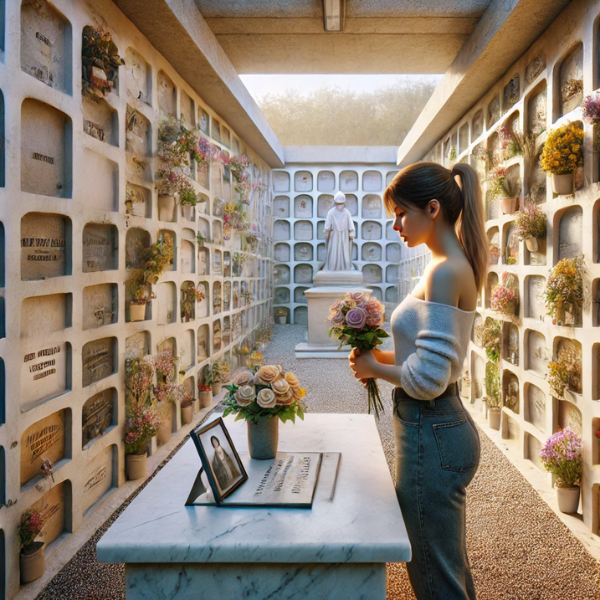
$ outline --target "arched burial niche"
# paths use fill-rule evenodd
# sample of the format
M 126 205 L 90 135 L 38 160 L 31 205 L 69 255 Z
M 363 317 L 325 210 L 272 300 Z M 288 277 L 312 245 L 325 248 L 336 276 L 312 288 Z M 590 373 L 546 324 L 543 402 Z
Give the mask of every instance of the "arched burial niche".
M 197 337 L 197 358 L 198 362 L 201 362 L 209 357 L 210 341 L 210 329 L 208 324 L 204 324 L 198 328 Z
M 182 239 L 181 244 L 181 272 L 188 274 L 195 273 L 195 250 L 193 241 L 190 239 Z M 185 236 L 188 230 L 184 230 L 183 235 Z
M 372 264 L 368 264 L 363 266 L 362 270 L 365 284 L 372 283 L 382 283 L 382 268 L 378 265 Z
M 276 285 L 286 285 L 290 283 L 290 270 L 288 266 L 279 264 L 274 266 L 273 271 L 273 283 Z
M 288 304 L 290 301 L 290 289 L 283 287 L 279 287 L 275 289 L 274 296 L 274 304 Z
M 45 84 L 60 91 L 71 94 L 72 88 L 72 29 L 68 20 L 51 6 L 46 0 L 38 0 L 34 2 L 21 2 L 21 68 L 23 72 L 27 73 Z M 4 18 L 0 23 L 4 30 Z M 0 5 L 4 11 L 4 1 Z
M 125 141 L 126 159 L 126 171 L 127 177 L 135 182 L 140 182 L 149 184 L 153 178 L 150 162 L 151 153 L 151 142 L 152 134 L 150 121 L 140 112 L 127 104 L 125 129 L 126 135 Z
M 27 97 L 21 105 L 21 191 L 48 196 L 67 198 L 72 198 L 72 121 L 66 114 L 45 103 Z M 42 130 L 45 135 L 39 135 Z
M 333 192 L 335 189 L 335 174 L 331 171 L 322 171 L 318 173 L 317 182 L 317 190 L 320 192 Z
M 525 420 L 533 425 L 542 432 L 546 432 L 546 395 L 539 387 L 533 384 L 527 384 L 525 390 L 524 415 Z
M 583 253 L 583 209 L 579 206 L 573 206 L 564 211 L 560 216 L 560 220 L 558 230 L 559 235 L 558 246 L 558 261 L 567 258 L 573 258 Z
M 367 171 L 363 174 L 362 181 L 362 187 L 363 191 L 368 192 L 377 192 L 382 190 L 382 176 L 380 172 L 376 171 Z
M 273 201 L 273 214 L 275 218 L 279 218 L 284 219 L 290 217 L 290 199 L 286 196 L 277 196 Z
M 82 386 L 86 387 L 103 379 L 117 372 L 118 344 L 116 337 L 109 337 L 91 341 L 83 345 L 82 351 Z
M 294 176 L 294 191 L 299 192 L 311 192 L 313 188 L 313 178 L 312 174 L 308 171 L 297 171 Z
M 579 341 L 568 338 L 559 337 L 555 339 L 555 350 L 556 362 L 568 371 L 568 382 L 565 391 L 569 391 L 578 394 L 582 394 L 582 346 Z
M 558 90 L 559 96 L 558 101 L 559 113 L 556 117 L 562 116 L 570 112 L 582 103 L 583 97 L 583 44 L 580 42 L 574 46 L 560 63 L 558 75 Z
M 283 243 L 279 243 L 274 245 L 274 257 L 276 261 L 281 262 L 289 262 L 290 258 L 290 245 Z
M 545 377 L 547 372 L 547 366 L 550 359 L 550 353 L 547 347 L 545 336 L 540 332 L 533 330 L 528 330 L 525 334 L 525 342 L 527 350 L 527 361 L 526 368 L 535 373 L 541 377 Z
M 125 52 L 126 95 L 129 98 L 138 100 L 147 104 L 151 104 L 151 67 L 139 53 L 135 49 L 128 47 Z
M 92 459 L 85 467 L 83 475 L 83 483 L 81 489 L 81 497 L 82 507 L 84 511 L 84 518 L 87 518 L 94 510 L 118 485 L 118 475 L 116 466 L 118 465 L 118 451 L 116 443 L 107 447 Z
M 375 221 L 366 221 L 362 223 L 361 234 L 362 239 L 367 241 L 372 240 L 378 240 L 382 239 L 382 227 L 380 223 Z
M 498 285 L 498 275 L 493 272 L 489 272 L 487 279 L 487 283 L 485 293 L 485 308 L 491 308 L 491 294 L 494 287 Z
M 517 377 L 514 373 L 505 370 L 503 374 L 502 390 L 503 396 L 503 405 L 516 414 L 520 414 L 520 399 L 519 382 Z
M 325 219 L 329 210 L 334 207 L 333 196 L 328 194 L 321 194 L 318 199 L 317 204 L 317 217 Z
M 160 111 L 174 117 L 176 116 L 176 91 L 174 83 L 164 71 L 159 70 L 157 80 L 158 104 Z
M 313 238 L 313 224 L 309 221 L 297 221 L 294 225 L 294 239 L 301 241 L 311 241 Z
M 378 219 L 382 218 L 382 202 L 381 198 L 377 195 L 374 194 L 364 195 L 362 202 L 362 218 L 367 219 Z
M 489 254 L 489 265 L 497 265 L 501 254 L 499 230 L 498 227 L 491 227 L 487 233 L 488 238 Z
M 84 133 L 100 141 L 114 146 L 118 146 L 118 113 L 110 105 L 106 100 L 98 98 L 94 100 L 87 97 L 82 97 L 83 129 Z
M 313 214 L 313 202 L 311 197 L 307 195 L 299 195 L 294 200 L 294 218 L 312 218 Z
M 361 251 L 361 261 L 368 262 L 381 261 L 382 257 L 382 249 L 380 244 L 373 242 L 370 242 L 363 244 Z
M 38 537 L 44 544 L 46 556 L 50 555 L 52 543 L 72 528 L 72 520 L 71 516 L 72 508 L 72 488 L 70 480 L 67 480 L 54 486 L 46 492 L 28 508 L 41 512 L 45 512 L 49 514 Z
M 311 265 L 305 264 L 300 264 L 295 267 L 294 272 L 294 283 L 299 284 L 309 284 L 313 282 L 313 270 Z
M 274 228 L 273 239 L 276 241 L 285 241 L 290 240 L 290 224 L 288 221 L 278 220 L 274 222 Z
M 213 323 L 213 352 L 217 352 L 221 350 L 222 344 L 222 340 L 221 323 L 220 319 L 216 319 Z
M 299 306 L 294 309 L 294 323 L 306 326 L 308 325 L 308 312 L 307 307 L 303 306 Z
M 146 187 L 126 182 L 126 194 L 125 199 L 126 213 L 138 217 L 147 218 L 151 218 L 152 214 L 152 192 Z
M 282 171 L 272 171 L 273 185 L 273 191 L 276 193 L 281 192 L 286 193 L 290 191 L 290 176 L 288 172 Z
M 308 243 L 301 243 L 295 244 L 294 249 L 294 260 L 299 261 L 313 261 L 313 248 L 312 244 L 307 242 Z
M 524 449 L 525 457 L 529 460 L 542 472 L 546 472 L 541 462 L 541 457 L 542 443 L 537 438 L 537 437 L 528 432 L 525 432 L 524 437 Z
M 345 170 L 341 172 L 339 178 L 339 185 L 340 191 L 345 192 L 351 192 L 358 191 L 358 174 L 354 171 Z
M 221 282 L 215 281 L 213 286 L 213 314 L 218 314 L 222 312 L 222 291 Z
M 109 225 L 90 223 L 83 228 L 82 243 L 83 252 L 82 263 L 82 268 L 83 272 L 92 272 L 99 271 L 114 270 L 118 268 L 118 232 L 115 225 Z
M 114 388 L 110 388 L 92 396 L 84 403 L 82 411 L 82 449 L 88 448 L 103 435 L 117 425 L 117 390 Z
M 166 325 L 175 322 L 177 317 L 176 302 L 176 285 L 172 282 L 160 282 L 154 287 L 157 298 L 156 300 L 158 307 L 158 325 Z
M 195 128 L 195 110 L 194 103 L 192 99 L 185 91 L 181 90 L 180 97 L 180 118 L 183 120 L 186 127 L 191 129 Z
M 547 127 L 547 87 L 546 82 L 544 79 L 530 94 L 526 102 L 527 113 L 526 120 L 527 131 L 535 136 L 539 136 Z
M 483 110 L 479 109 L 475 114 L 472 121 L 472 138 L 474 142 L 482 133 L 484 129 L 483 114 Z
M 547 313 L 544 300 L 544 293 L 546 286 L 546 281 L 544 277 L 540 276 L 527 276 L 525 282 L 525 291 L 526 295 L 525 314 L 526 318 L 532 318 L 538 320 L 543 321 Z
M 508 82 L 505 86 L 503 92 L 502 104 L 502 108 L 504 113 L 508 112 L 519 100 L 520 96 L 520 78 L 519 74 L 515 74 Z

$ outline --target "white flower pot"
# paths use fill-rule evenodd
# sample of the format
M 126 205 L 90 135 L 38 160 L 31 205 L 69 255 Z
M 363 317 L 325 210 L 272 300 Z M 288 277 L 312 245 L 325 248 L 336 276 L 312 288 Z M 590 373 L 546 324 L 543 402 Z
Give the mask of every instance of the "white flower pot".
M 182 210 L 184 218 L 189 221 L 193 221 L 193 211 L 194 207 L 191 205 L 184 204 L 186 205 L 182 205 Z
M 579 506 L 580 492 L 580 486 L 575 486 L 573 487 L 557 487 L 556 490 L 559 510 L 564 513 L 572 514 L 577 512 Z
M 287 315 L 283 315 L 285 316 L 276 316 L 278 324 L 286 324 L 287 322 Z
M 173 216 L 175 205 L 175 200 L 174 196 L 162 195 L 158 195 L 158 219 L 161 221 L 167 221 L 169 222 L 173 220 Z
M 573 172 L 568 174 L 562 174 L 560 175 L 552 174 L 552 185 L 554 193 L 560 195 L 569 195 L 573 194 Z

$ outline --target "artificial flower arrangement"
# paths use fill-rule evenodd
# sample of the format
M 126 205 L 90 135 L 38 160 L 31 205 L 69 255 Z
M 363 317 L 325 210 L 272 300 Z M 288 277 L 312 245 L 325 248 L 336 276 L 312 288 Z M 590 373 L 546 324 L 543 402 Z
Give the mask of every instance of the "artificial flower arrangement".
M 540 160 L 541 167 L 543 171 L 554 175 L 569 174 L 573 173 L 577 168 L 583 166 L 583 150 L 584 132 L 582 127 L 574 123 L 567 123 L 548 132 Z
M 38 546 L 44 544 L 41 542 L 35 542 L 36 537 L 40 535 L 47 518 L 50 508 L 47 512 L 43 512 L 30 508 L 22 513 L 17 531 L 19 538 L 21 550 L 21 554 L 27 555 L 33 552 Z
M 374 297 L 367 297 L 366 293 L 359 292 L 357 293 L 347 293 L 343 299 L 335 302 L 330 308 L 330 313 L 328 320 L 334 325 L 329 329 L 328 336 L 335 335 L 340 341 L 338 349 L 345 345 L 364 351 L 372 350 L 383 343 L 383 339 L 390 336 L 381 326 L 385 323 L 385 306 Z M 366 383 L 368 398 L 368 413 L 373 409 L 377 418 L 379 418 L 379 412 L 384 410 L 378 385 L 374 378 L 369 378 Z
M 502 282 L 494 287 L 491 292 L 491 307 L 492 309 L 508 316 L 513 316 L 517 314 L 518 305 L 519 299 L 517 286 L 514 281 L 514 276 L 506 271 L 502 273 Z
M 556 476 L 556 487 L 573 487 L 579 483 L 583 474 L 583 467 L 582 444 L 581 438 L 575 433 L 571 429 L 567 428 L 550 436 L 542 448 L 540 457 L 545 469 Z
M 492 199 L 499 198 L 515 198 L 520 195 L 521 187 L 518 181 L 516 181 L 507 176 L 507 172 L 504 166 L 497 166 L 492 169 L 489 177 L 490 185 L 490 195 Z
M 228 163 L 231 175 L 235 178 L 235 190 L 239 193 L 241 203 L 248 203 L 249 195 L 251 188 L 246 170 L 250 163 L 249 158 L 245 155 L 241 155 L 240 157 L 232 156 L 229 159 Z
M 475 334 L 480 338 L 482 347 L 484 348 L 489 359 L 496 363 L 500 360 L 501 342 L 501 321 L 494 319 L 488 317 L 483 324 L 476 327 L 475 330 Z
M 487 403 L 489 409 L 500 409 L 502 405 L 501 397 L 500 378 L 500 370 L 498 364 L 494 362 L 487 362 L 485 369 L 485 384 Z
M 596 91 L 595 93 L 588 95 L 584 100 L 582 104 L 582 111 L 583 117 L 586 122 L 590 124 L 596 124 L 600 123 L 600 96 Z
M 582 255 L 570 259 L 566 258 L 559 261 L 551 271 L 546 284 L 545 293 L 545 303 L 548 310 L 548 315 L 556 318 L 557 309 L 563 309 L 565 304 L 569 305 L 572 309 L 582 303 L 583 299 L 583 272 L 585 268 L 584 258 Z
M 500 146 L 504 151 L 504 159 L 510 159 L 518 155 L 523 155 L 525 148 L 525 137 L 523 133 L 513 128 L 513 126 L 506 125 L 502 125 L 498 131 Z
M 278 417 L 283 422 L 290 420 L 295 423 L 296 415 L 303 420 L 306 409 L 303 400 L 306 394 L 306 390 L 302 388 L 296 376 L 290 372 L 286 372 L 281 365 L 267 365 L 260 367 L 255 374 L 250 370 L 241 371 L 234 378 L 231 385 L 227 386 L 228 394 L 223 403 L 226 407 L 223 413 L 224 417 L 230 414 L 236 414 L 236 420 L 244 419 L 248 421 L 258 422 L 261 417 Z
M 569 381 L 569 372 L 567 367 L 559 362 L 552 361 L 547 364 L 548 370 L 548 382 L 550 387 L 551 395 L 556 398 L 562 399 L 565 390 Z
M 100 29 L 96 29 L 88 25 L 84 27 L 82 38 L 82 94 L 94 98 L 96 93 L 105 97 L 112 90 L 118 79 L 118 67 L 126 63 L 119 55 L 117 46 L 112 40 L 111 33 Z
M 187 322 L 195 316 L 195 304 L 203 301 L 206 297 L 203 287 L 199 284 L 195 287 L 191 282 L 181 288 L 181 317 L 183 321 Z
M 546 233 L 547 223 L 545 214 L 538 205 L 531 201 L 526 201 L 522 210 L 518 211 L 515 219 L 516 233 L 520 240 L 534 239 L 538 240 L 542 240 L 546 238 Z

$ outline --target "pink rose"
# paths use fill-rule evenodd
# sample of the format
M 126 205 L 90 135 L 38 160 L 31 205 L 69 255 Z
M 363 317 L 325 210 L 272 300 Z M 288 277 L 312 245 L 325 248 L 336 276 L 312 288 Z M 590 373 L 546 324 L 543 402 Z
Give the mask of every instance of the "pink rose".
M 366 297 L 364 292 L 357 292 L 355 293 L 351 293 L 346 296 L 348 297 L 349 295 L 349 299 L 354 302 L 361 302 L 365 301 Z
M 344 322 L 345 318 L 345 317 L 341 311 L 337 311 L 339 312 L 333 312 L 328 316 L 328 320 L 332 322 L 335 325 L 340 325 Z
M 330 308 L 331 313 L 339 311 L 342 307 L 342 302 L 341 300 L 337 300 Z
M 381 314 L 377 315 L 371 316 L 368 316 L 366 320 L 366 324 L 372 327 L 378 327 L 382 325 L 385 321 L 385 316 Z
M 357 329 L 362 329 L 365 325 L 367 317 L 367 312 L 361 308 L 357 307 L 349 310 L 346 316 L 346 320 L 349 327 Z

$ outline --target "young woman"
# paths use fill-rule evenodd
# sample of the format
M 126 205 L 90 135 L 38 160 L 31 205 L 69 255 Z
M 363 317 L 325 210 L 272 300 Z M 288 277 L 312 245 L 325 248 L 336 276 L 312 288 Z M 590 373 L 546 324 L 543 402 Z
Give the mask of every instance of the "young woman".
M 466 550 L 465 517 L 466 488 L 477 470 L 480 454 L 479 438 L 474 422 L 461 403 L 456 383 L 461 373 L 475 314 L 477 298 L 485 277 L 488 253 L 480 188 L 476 172 L 469 165 L 457 164 L 450 170 L 433 163 L 417 163 L 400 171 L 386 190 L 384 200 L 388 213 L 394 213 L 394 228 L 410 248 L 425 243 L 431 251 L 432 258 L 418 286 L 404 299 L 391 316 L 394 351 L 351 352 L 350 365 L 357 379 L 378 378 L 394 383 L 394 421 L 396 444 L 397 493 L 412 548 L 412 559 L 406 566 L 417 600 L 474 600 L 476 596 Z

